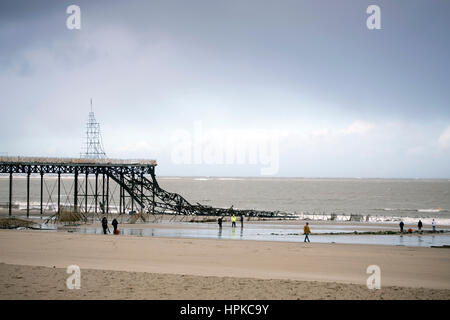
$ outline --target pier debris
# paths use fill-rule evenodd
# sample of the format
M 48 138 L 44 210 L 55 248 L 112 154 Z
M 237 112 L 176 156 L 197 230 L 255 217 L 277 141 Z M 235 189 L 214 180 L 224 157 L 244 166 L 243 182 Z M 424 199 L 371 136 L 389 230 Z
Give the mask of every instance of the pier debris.
M 350 221 L 363 222 L 364 220 L 362 215 L 360 214 L 351 214 L 349 220 Z
M 77 212 L 73 210 L 62 208 L 64 209 L 61 209 L 58 217 L 58 221 L 61 222 L 75 222 L 86 221 L 87 219 L 81 212 Z
M 156 215 L 160 214 L 171 215 L 221 216 L 242 215 L 249 218 L 274 218 L 295 219 L 299 217 L 295 214 L 277 211 L 268 211 L 251 209 L 217 208 L 200 204 L 192 204 L 179 194 L 166 191 L 159 186 L 155 173 L 156 161 L 152 160 L 91 159 L 81 158 L 6 157 L 0 157 L 0 174 L 9 174 L 9 191 L 8 214 L 12 215 L 13 174 L 26 174 L 27 182 L 27 216 L 29 216 L 30 208 L 30 175 L 40 175 L 40 215 L 44 212 L 43 196 L 44 192 L 44 174 L 58 175 L 54 188 L 57 193 L 56 214 L 47 220 L 69 222 L 86 221 L 86 215 L 90 212 L 97 214 L 109 214 L 113 199 L 110 194 L 115 192 L 110 186 L 110 181 L 119 186 L 119 214 L 124 214 L 127 208 L 126 197 L 131 201 L 131 209 L 144 214 Z M 67 192 L 61 180 L 61 175 L 72 175 L 74 180 L 72 189 L 73 194 L 70 206 L 74 212 L 62 212 L 69 196 L 65 195 L 65 200 L 61 195 L 63 191 Z M 89 191 L 90 177 L 95 176 L 95 183 Z M 83 177 L 85 185 L 80 188 L 79 177 Z M 148 217 L 138 216 L 134 222 L 141 218 L 146 221 Z M 82 197 L 84 201 L 84 205 L 79 201 Z M 98 187 L 101 181 L 101 188 Z
M 0 229 L 14 229 L 22 227 L 25 228 L 31 228 L 33 227 L 37 224 L 31 221 L 20 219 L 12 217 L 13 218 L 0 218 Z
M 141 212 L 137 213 L 133 213 L 130 218 L 129 221 L 130 224 L 135 224 L 140 218 L 145 224 L 146 220 L 145 217 L 143 213 L 144 212 Z

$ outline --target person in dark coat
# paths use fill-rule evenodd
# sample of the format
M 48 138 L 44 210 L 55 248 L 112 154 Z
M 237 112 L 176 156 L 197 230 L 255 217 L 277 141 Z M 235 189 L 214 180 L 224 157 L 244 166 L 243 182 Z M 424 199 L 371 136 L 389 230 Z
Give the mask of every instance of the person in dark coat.
M 219 217 L 218 220 L 219 229 L 220 228 L 222 228 L 222 225 L 223 217 Z
M 423 225 L 421 220 L 419 220 L 418 225 L 418 230 L 421 231 Z
M 403 230 L 404 224 L 402 220 L 399 225 L 400 227 L 400 232 L 403 233 Z
M 114 234 L 116 234 L 117 230 L 118 221 L 115 219 L 113 219 L 112 223 L 114 230 Z
M 241 228 L 243 228 L 244 224 L 244 216 L 242 213 L 240 217 Z
M 102 219 L 102 226 L 104 234 L 107 234 L 108 225 L 107 220 L 108 219 L 104 216 Z

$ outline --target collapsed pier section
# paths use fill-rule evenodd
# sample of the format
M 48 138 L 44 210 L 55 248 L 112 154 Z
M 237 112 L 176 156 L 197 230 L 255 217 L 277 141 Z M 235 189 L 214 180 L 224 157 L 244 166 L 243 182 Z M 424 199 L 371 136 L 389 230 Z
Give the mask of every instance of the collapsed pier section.
M 110 185 L 112 180 L 119 189 L 119 206 L 114 206 L 120 214 L 124 214 L 129 209 L 133 212 L 138 209 L 141 213 L 162 214 L 227 216 L 233 214 L 242 215 L 250 217 L 275 217 L 294 218 L 292 214 L 278 212 L 255 210 L 238 210 L 231 208 L 217 208 L 198 204 L 193 205 L 180 195 L 163 190 L 158 184 L 155 173 L 156 161 L 152 160 L 93 159 L 79 158 L 10 157 L 0 157 L 0 173 L 9 175 L 8 211 L 10 216 L 12 215 L 13 197 L 13 174 L 26 175 L 26 206 L 27 218 L 30 213 L 30 175 L 40 175 L 40 194 L 39 209 L 42 216 L 44 209 L 44 175 L 56 176 L 56 199 L 55 210 L 59 216 L 62 209 L 69 205 L 71 211 L 86 213 L 90 212 L 107 214 L 111 212 L 111 194 Z M 64 195 L 66 201 L 62 203 L 61 186 L 67 194 L 67 191 L 61 183 L 62 175 L 74 181 L 70 190 L 71 196 Z M 89 177 L 95 176 L 95 182 L 90 186 Z

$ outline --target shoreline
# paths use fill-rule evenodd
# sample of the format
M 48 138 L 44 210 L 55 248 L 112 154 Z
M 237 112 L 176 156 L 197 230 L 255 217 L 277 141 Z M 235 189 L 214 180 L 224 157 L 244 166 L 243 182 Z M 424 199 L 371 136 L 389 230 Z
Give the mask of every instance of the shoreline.
M 229 221 L 225 221 L 223 227 L 219 228 L 214 217 L 188 217 L 197 221 L 172 221 L 173 216 L 164 216 L 154 217 L 153 221 L 130 223 L 127 216 L 108 215 L 108 227 L 112 230 L 111 222 L 112 218 L 117 218 L 119 222 L 120 237 L 126 236 L 171 238 L 186 239 L 234 240 L 239 241 L 261 241 L 295 243 L 301 243 L 303 239 L 303 227 L 306 222 L 310 222 L 312 243 L 331 244 L 351 244 L 416 247 L 448 247 L 450 243 L 450 230 L 444 229 L 438 229 L 434 232 L 426 227 L 420 232 L 415 229 L 411 232 L 407 232 L 410 226 L 406 225 L 402 234 L 399 230 L 398 226 L 375 223 L 349 221 L 345 222 L 327 221 L 299 221 L 271 219 L 248 221 L 244 221 L 244 229 L 238 221 L 236 228 L 232 228 Z M 97 215 L 94 220 L 90 219 L 86 222 L 63 222 L 44 224 L 42 218 L 18 219 L 0 218 L 0 227 L 6 230 L 32 230 L 40 232 L 53 232 L 90 235 L 103 234 L 102 228 L 99 220 L 101 216 Z M 30 224 L 30 220 L 38 224 Z
M 279 218 L 275 217 L 271 218 L 249 217 L 245 217 L 245 224 L 272 224 L 295 225 L 303 227 L 304 223 L 308 222 L 320 225 L 354 225 L 380 227 L 394 227 L 398 229 L 399 221 L 368 221 L 346 220 L 328 220 L 318 219 L 314 220 L 308 218 L 304 219 L 296 218 Z M 208 223 L 217 224 L 217 220 L 218 216 L 188 216 L 182 215 L 154 214 L 145 214 L 147 222 L 143 223 L 140 220 L 132 225 L 139 225 L 154 224 L 159 225 L 162 223 L 172 222 L 194 223 L 199 224 Z M 40 216 L 39 210 L 34 209 L 30 209 L 30 219 L 39 222 L 47 220 L 42 217 L 50 217 L 56 214 L 56 212 L 47 212 Z M 127 214 L 107 213 L 108 220 L 112 220 L 113 218 L 130 219 L 132 215 Z M 13 210 L 11 217 L 26 219 L 26 210 Z M 100 222 L 101 213 L 88 213 L 88 221 L 95 219 Z M 9 216 L 7 209 L 0 209 L 0 218 L 8 218 Z M 417 228 L 417 223 L 410 223 L 405 221 L 404 228 Z M 450 229 L 450 225 L 441 225 L 437 224 L 437 228 L 442 229 Z M 423 229 L 431 229 L 431 224 L 423 222 Z M 223 220 L 224 223 L 230 222 L 230 216 L 225 216 Z M 420 220 L 417 217 L 417 222 Z M 239 226 L 239 221 L 236 222 Z

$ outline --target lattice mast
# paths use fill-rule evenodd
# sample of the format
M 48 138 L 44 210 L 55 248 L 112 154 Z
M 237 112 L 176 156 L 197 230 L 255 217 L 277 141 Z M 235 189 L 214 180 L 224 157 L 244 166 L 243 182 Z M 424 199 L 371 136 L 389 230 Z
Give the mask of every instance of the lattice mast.
M 86 125 L 86 131 L 85 152 L 80 155 L 81 158 L 98 159 L 102 159 L 106 158 L 106 154 L 104 150 L 100 129 L 100 124 L 96 121 L 92 107 L 92 98 L 91 101 L 91 110 L 89 113 L 88 121 Z

